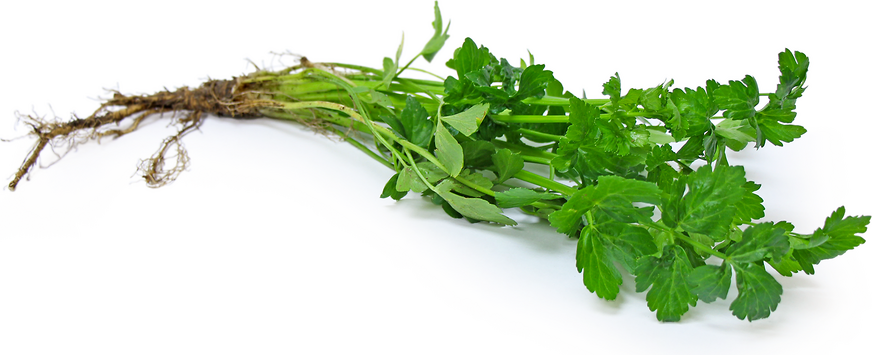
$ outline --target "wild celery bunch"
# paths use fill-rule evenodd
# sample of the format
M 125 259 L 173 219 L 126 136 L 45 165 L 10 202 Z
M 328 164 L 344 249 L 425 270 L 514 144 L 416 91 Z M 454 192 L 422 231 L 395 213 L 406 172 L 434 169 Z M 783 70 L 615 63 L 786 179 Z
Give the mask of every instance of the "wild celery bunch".
M 510 207 L 547 219 L 556 230 L 578 240 L 576 265 L 588 290 L 603 299 L 614 300 L 623 281 L 619 266 L 635 277 L 636 292 L 645 292 L 649 308 L 660 321 L 677 321 L 699 301 L 710 302 L 727 297 L 734 273 L 739 296 L 729 305 L 734 316 L 751 321 L 768 317 L 781 301 L 782 287 L 765 266 L 786 277 L 801 271 L 813 275 L 815 265 L 859 246 L 871 216 L 847 216 L 842 206 L 825 219 L 822 227 L 809 234 L 797 233 L 789 222 L 764 222 L 763 200 L 755 193 L 762 186 L 746 179 L 744 167 L 728 163 L 728 152 L 792 142 L 807 131 L 794 123 L 797 99 L 802 96 L 810 61 L 804 53 L 786 50 L 778 55 L 779 83 L 771 93 L 761 93 L 752 75 L 724 84 L 711 80 L 696 88 L 672 88 L 672 81 L 646 89 L 623 89 L 617 72 L 603 86 L 603 99 L 576 98 L 541 64 L 536 64 L 532 55 L 516 67 L 468 38 L 446 63 L 457 75 L 437 80 L 410 79 L 402 75 L 419 56 L 431 62 L 449 36 L 436 3 L 433 38 L 401 69 L 402 42 L 393 58 L 385 58 L 381 69 L 338 63 L 312 63 L 302 57 L 300 65 L 278 71 L 260 71 L 228 81 L 210 81 L 200 87 L 134 98 L 118 94 L 91 117 L 64 124 L 33 123 L 38 142 L 10 187 L 27 172 L 44 146 L 69 138 L 69 132 L 90 130 L 89 138 L 130 133 L 141 119 L 153 113 L 187 111 L 178 134 L 166 139 L 157 154 L 140 166 L 149 185 L 159 186 L 173 179 L 185 166 L 164 170 L 164 155 L 171 145 L 181 149 L 179 138 L 202 121 L 202 112 L 242 118 L 262 116 L 299 122 L 324 133 L 335 134 L 395 172 L 383 188 L 381 197 L 399 200 L 411 191 L 422 194 L 454 218 L 515 226 L 516 222 L 502 213 Z M 102 128 L 130 117 L 134 125 L 124 130 Z M 768 102 L 758 110 L 761 98 Z

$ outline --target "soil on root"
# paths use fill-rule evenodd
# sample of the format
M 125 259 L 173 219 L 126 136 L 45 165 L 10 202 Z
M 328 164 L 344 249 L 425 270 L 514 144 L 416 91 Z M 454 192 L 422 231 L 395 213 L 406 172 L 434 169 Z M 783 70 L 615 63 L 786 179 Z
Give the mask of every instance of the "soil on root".
M 206 114 L 243 119 L 259 117 L 258 109 L 272 105 L 270 101 L 258 100 L 252 92 L 253 88 L 246 87 L 241 78 L 235 78 L 231 80 L 211 80 L 194 89 L 183 87 L 173 91 L 164 91 L 149 95 L 129 96 L 117 92 L 90 116 L 83 118 L 76 117 L 66 122 L 49 121 L 39 117 L 27 116 L 21 118 L 32 128 L 29 134 L 38 138 L 36 143 L 25 159 L 8 186 L 13 192 L 17 185 L 28 173 L 37 162 L 41 152 L 48 146 L 54 147 L 63 147 L 68 150 L 89 140 L 97 140 L 106 136 L 119 137 L 136 130 L 142 120 L 153 114 L 172 113 L 175 123 L 180 127 L 177 133 L 165 139 L 158 151 L 151 157 L 140 162 L 139 170 L 149 187 L 158 187 L 170 182 L 187 167 L 188 157 L 180 140 L 183 136 L 200 126 Z M 165 168 L 168 154 L 174 147 L 176 152 L 176 164 L 170 169 Z M 112 125 L 119 127 L 125 119 L 133 121 L 125 128 L 112 128 Z

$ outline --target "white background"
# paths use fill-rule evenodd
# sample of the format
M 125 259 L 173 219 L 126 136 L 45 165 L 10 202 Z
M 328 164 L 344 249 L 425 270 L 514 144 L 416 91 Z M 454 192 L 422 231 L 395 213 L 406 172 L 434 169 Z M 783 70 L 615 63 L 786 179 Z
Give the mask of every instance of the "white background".
M 697 306 L 677 324 L 659 324 L 628 277 L 616 302 L 604 302 L 588 292 L 574 266 L 575 243 L 538 220 L 510 211 L 522 224 L 504 228 L 452 219 L 431 203 L 412 195 L 398 203 L 377 198 L 391 172 L 345 143 L 327 139 L 294 124 L 264 120 L 244 122 L 212 117 L 184 140 L 193 164 L 173 185 L 151 190 L 134 174 L 137 161 L 152 154 L 173 129 L 157 119 L 124 138 L 85 145 L 47 169 L 38 169 L 14 191 L 0 190 L 0 354 L 137 354 L 518 353 L 666 353 L 761 353 L 776 350 L 793 353 L 863 353 L 869 344 L 871 247 L 866 245 L 819 266 L 815 276 L 778 277 L 784 288 L 783 301 L 769 319 L 750 323 L 733 318 L 725 301 Z M 845 204 L 849 215 L 872 214 L 872 189 L 868 183 L 870 118 L 869 13 L 862 1 L 598 2 L 442 1 L 441 6 L 452 36 L 433 64 L 419 66 L 449 76 L 443 64 L 467 35 L 516 64 L 530 50 L 571 92 L 600 98 L 601 84 L 618 70 L 626 88 L 654 86 L 672 77 L 678 87 L 703 85 L 709 77 L 724 82 L 752 74 L 763 91 L 773 91 L 777 80 L 777 53 L 786 47 L 808 53 L 811 61 L 807 93 L 799 102 L 798 122 L 810 131 L 795 143 L 734 155 L 731 162 L 745 165 L 750 178 L 762 184 L 768 220 L 794 221 L 798 232 L 811 233 L 836 208 Z M 209 78 L 227 78 L 255 70 L 246 60 L 275 69 L 283 65 L 271 52 L 294 52 L 316 61 L 339 61 L 379 67 L 383 56 L 392 56 L 405 30 L 406 61 L 431 37 L 432 2 L 306 1 L 187 2 L 178 0 L 137 2 L 99 1 L 8 1 L 0 5 L 0 138 L 25 135 L 27 127 L 16 125 L 15 112 L 65 117 L 92 113 L 109 88 L 136 94 L 196 85 Z M 0 166 L 7 183 L 34 141 L 23 139 L 0 144 Z

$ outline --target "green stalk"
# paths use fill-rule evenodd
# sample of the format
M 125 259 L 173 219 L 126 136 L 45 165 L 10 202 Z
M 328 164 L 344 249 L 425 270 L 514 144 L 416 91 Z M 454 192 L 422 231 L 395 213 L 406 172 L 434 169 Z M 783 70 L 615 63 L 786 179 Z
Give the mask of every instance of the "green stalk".
M 577 190 L 571 187 L 555 181 L 525 170 L 521 170 L 512 177 L 534 184 L 553 191 L 556 191 L 568 197 L 575 193 Z
M 520 128 L 515 131 L 527 137 L 537 138 L 558 142 L 565 136 L 549 134 L 540 132 L 532 129 Z
M 551 96 L 547 95 L 541 98 L 528 98 L 520 101 L 527 104 L 536 105 L 559 106 L 570 106 L 570 100 L 566 98 Z M 609 99 L 579 99 L 582 101 L 592 105 L 599 106 L 603 105 L 611 101 Z

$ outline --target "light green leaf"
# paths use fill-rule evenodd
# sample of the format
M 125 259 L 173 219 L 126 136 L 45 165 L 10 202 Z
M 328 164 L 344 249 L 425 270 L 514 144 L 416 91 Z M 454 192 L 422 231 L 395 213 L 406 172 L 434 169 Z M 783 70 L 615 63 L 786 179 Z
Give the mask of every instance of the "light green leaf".
M 375 90 L 370 90 L 370 94 L 374 103 L 382 107 L 390 109 L 393 105 L 389 97 L 385 94 Z
M 480 173 L 465 169 L 458 177 L 466 180 L 476 185 L 490 190 L 493 186 L 493 182 Z M 472 197 L 480 197 L 485 194 L 459 182 L 455 181 L 453 185 L 452 190 L 460 194 Z
M 448 170 L 450 176 L 455 177 L 459 175 L 463 167 L 463 151 L 461 146 L 440 121 L 437 125 L 435 138 L 436 142 L 436 157 Z
M 716 134 L 725 138 L 734 140 L 745 143 L 754 142 L 756 139 L 754 129 L 748 125 L 748 120 L 740 120 L 726 119 L 715 126 L 715 134 Z
M 382 82 L 386 89 L 389 87 L 394 77 L 396 76 L 399 65 L 400 59 L 404 44 L 404 33 L 396 53 L 394 61 L 387 57 L 383 59 L 384 74 Z
M 450 20 L 443 32 L 442 21 L 441 12 L 438 5 L 438 1 L 434 5 L 435 11 L 435 19 L 432 24 L 435 31 L 433 37 L 428 42 L 420 53 L 428 62 L 431 62 L 440 49 L 444 46 L 445 41 L 449 38 L 448 31 L 450 27 Z
M 488 112 L 489 104 L 483 103 L 471 107 L 464 111 L 454 115 L 442 117 L 442 121 L 446 123 L 468 137 L 476 131 Z
M 496 167 L 496 172 L 498 176 L 497 184 L 504 182 L 525 168 L 523 159 L 519 154 L 511 152 L 510 150 L 505 148 L 497 151 L 496 153 L 492 155 L 492 159 Z
M 392 81 L 395 76 L 398 69 L 398 64 L 394 62 L 391 58 L 387 57 L 383 57 L 383 69 L 384 73 L 383 77 L 382 82 L 385 88 L 388 88 Z
M 522 207 L 541 200 L 552 200 L 561 198 L 561 195 L 549 193 L 539 192 L 526 188 L 513 188 L 503 192 L 495 192 L 495 198 L 498 206 L 505 208 Z
M 406 167 L 400 171 L 396 184 L 396 190 L 400 192 L 408 191 L 410 190 L 416 192 L 421 193 L 429 189 L 427 186 L 420 178 L 411 167 Z
M 516 222 L 502 214 L 502 210 L 498 207 L 480 198 L 470 198 L 461 196 L 451 192 L 453 182 L 446 180 L 435 186 L 435 192 L 447 202 L 457 212 L 466 217 L 476 220 L 488 221 L 508 225 L 516 225 Z

